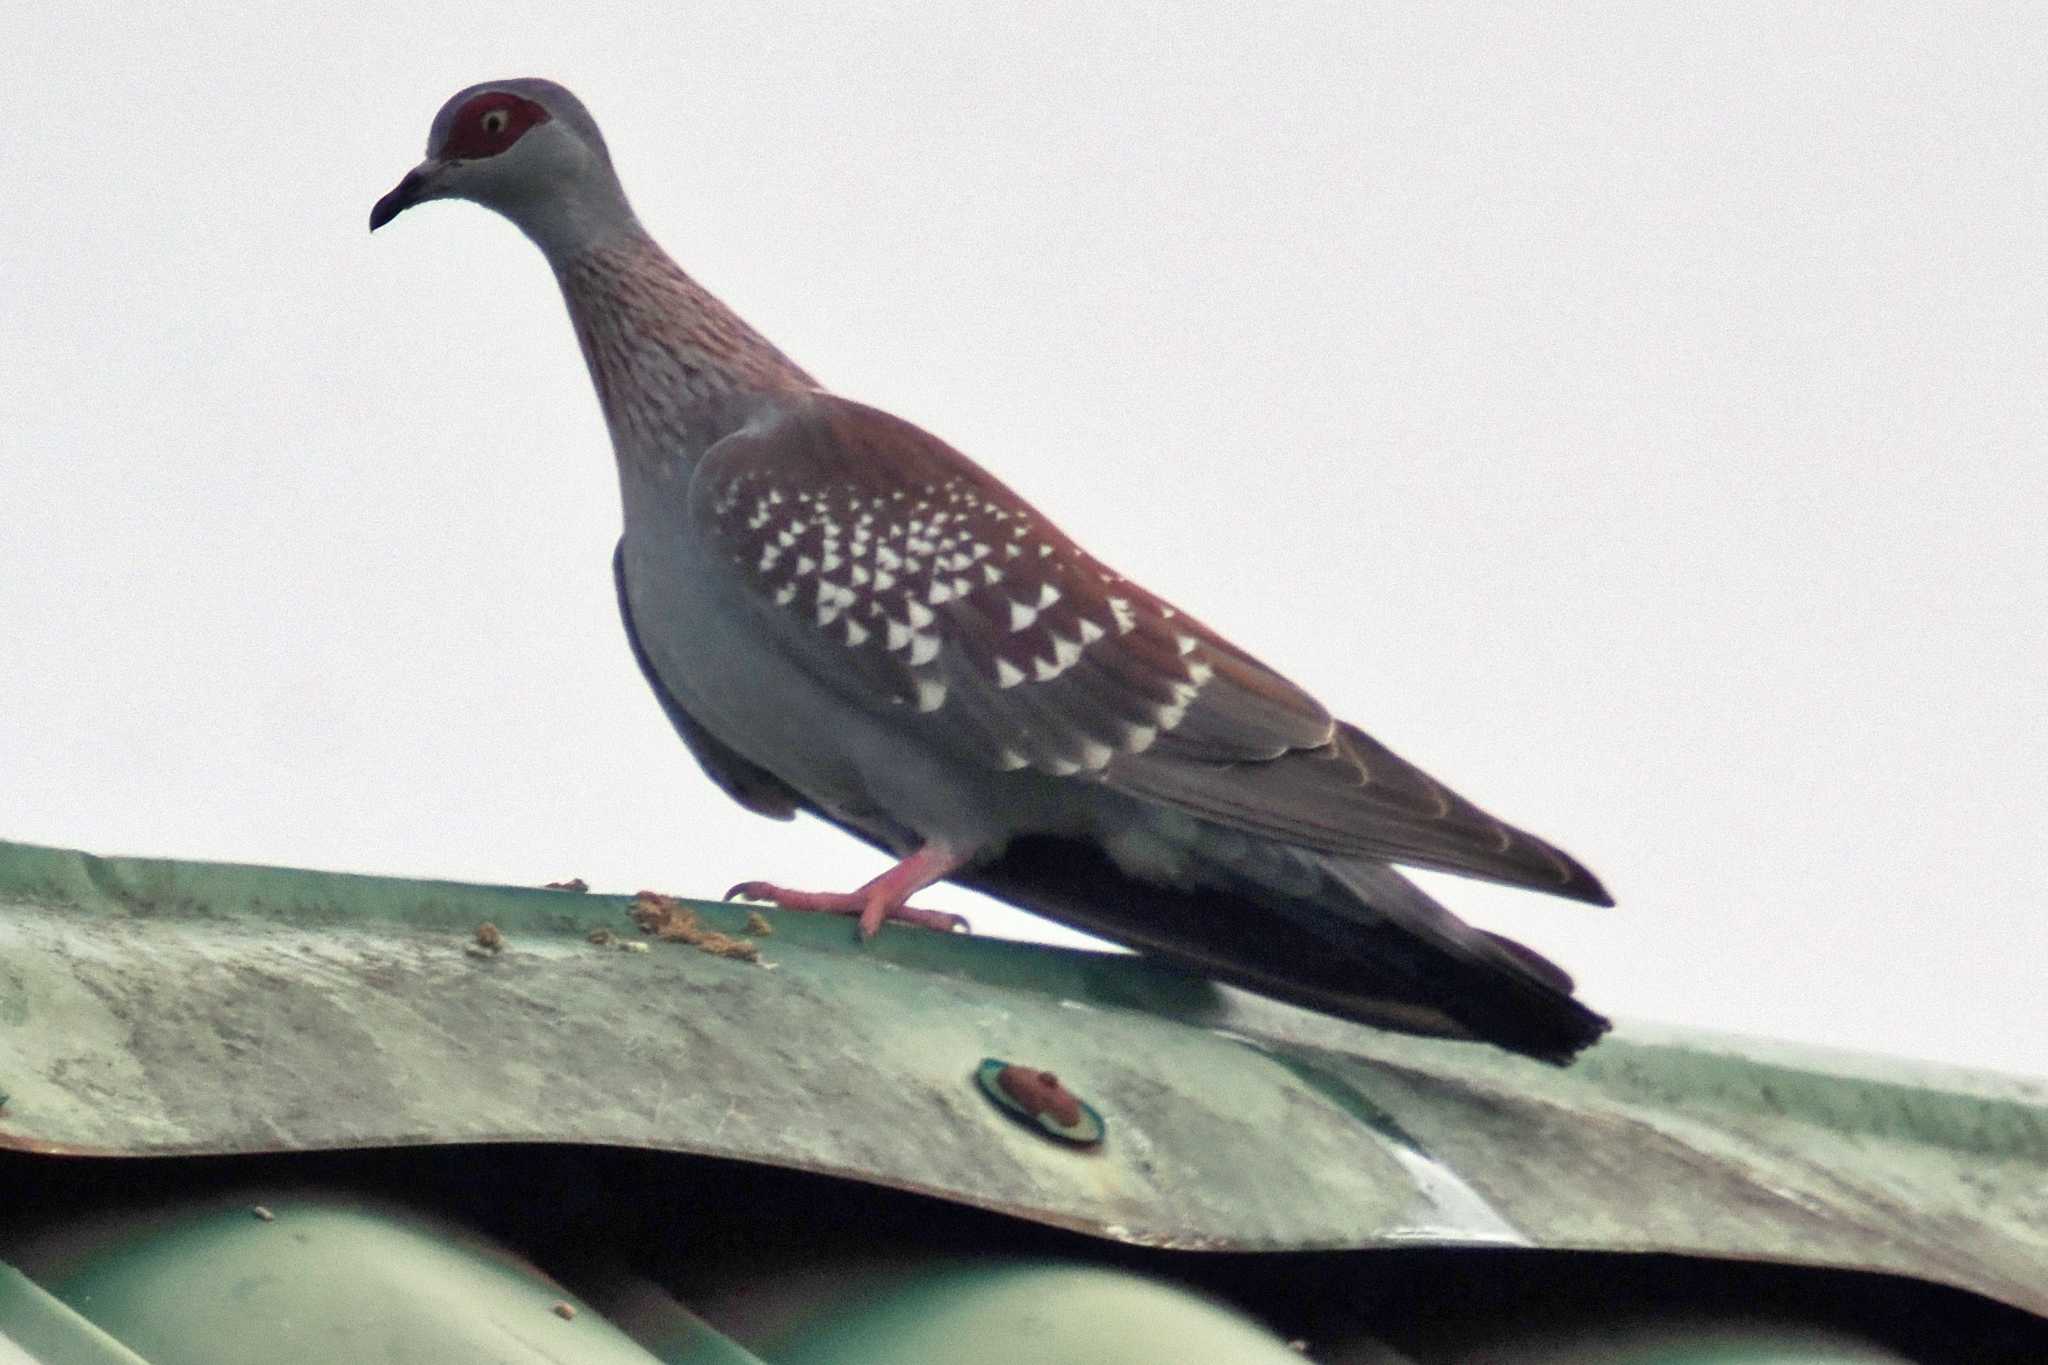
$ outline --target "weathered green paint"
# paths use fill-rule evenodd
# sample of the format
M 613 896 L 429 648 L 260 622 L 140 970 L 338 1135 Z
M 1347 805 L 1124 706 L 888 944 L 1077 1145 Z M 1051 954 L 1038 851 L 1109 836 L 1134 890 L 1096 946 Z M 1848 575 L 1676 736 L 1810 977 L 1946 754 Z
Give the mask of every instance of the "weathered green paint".
M 0 844 L 0 1088 L 11 1092 L 0 1143 L 37 1151 L 149 1154 L 497 1140 L 588 1142 L 717 1154 L 904 1187 L 1134 1243 L 1186 1248 L 1301 1249 L 1468 1243 L 1671 1252 L 1898 1271 L 2048 1313 L 2048 1105 L 2037 1083 L 1626 1027 L 1563 1073 L 1482 1047 L 1401 1037 L 1278 1006 L 1137 959 L 891 928 L 863 948 L 840 920 L 771 913 L 763 966 L 712 957 L 670 942 L 633 954 L 586 941 L 594 926 L 633 935 L 618 897 L 136 859 Z M 1091 1152 L 1057 1145 L 1006 1119 L 977 1092 L 972 1072 L 989 1055 L 1055 1071 L 1102 1114 L 1110 1136 Z M 484 919 L 505 931 L 505 951 L 481 958 L 464 951 Z M 709 927 L 741 933 L 744 909 L 702 905 Z
M 267 1221 L 252 1217 L 248 1207 L 197 1207 L 175 1216 L 150 1215 L 128 1230 L 97 1228 L 88 1255 L 49 1285 L 55 1295 L 150 1365 L 276 1365 L 281 1362 L 376 1361 L 397 1365 L 654 1365 L 659 1361 L 603 1316 L 502 1251 L 412 1213 L 303 1198 L 278 1201 Z M 732 1361 L 723 1354 L 670 1357 L 675 1365 Z
M 778 1365 L 899 1365 L 903 1362 L 949 1361 L 996 1365 L 1301 1365 L 1303 1357 L 1243 1316 L 1180 1289 L 1111 1269 L 1027 1262 L 920 1267 L 853 1277 L 815 1305 L 817 1312 L 760 1345 Z
M 1552 1349 L 1533 1348 L 1523 1359 L 1530 1365 L 1912 1365 L 1903 1357 L 1832 1334 L 1795 1328 L 1741 1330 L 1698 1324 L 1674 1329 L 1629 1330 L 1615 1334 L 1622 1340 L 1611 1340 L 1597 1332 Z
M 112 1336 L 12 1266 L 0 1262 L 0 1362 L 13 1365 L 23 1357 L 34 1365 L 150 1365 Z M 10 1347 L 20 1355 L 9 1355 Z

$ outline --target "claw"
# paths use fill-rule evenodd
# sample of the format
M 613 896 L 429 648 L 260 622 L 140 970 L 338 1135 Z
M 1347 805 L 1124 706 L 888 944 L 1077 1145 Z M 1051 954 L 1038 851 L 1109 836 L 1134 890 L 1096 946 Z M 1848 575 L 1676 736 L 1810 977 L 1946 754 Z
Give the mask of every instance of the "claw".
M 898 908 L 890 917 L 940 932 L 972 934 L 971 924 L 967 918 L 955 913 L 929 910 L 917 907 L 905 906 Z

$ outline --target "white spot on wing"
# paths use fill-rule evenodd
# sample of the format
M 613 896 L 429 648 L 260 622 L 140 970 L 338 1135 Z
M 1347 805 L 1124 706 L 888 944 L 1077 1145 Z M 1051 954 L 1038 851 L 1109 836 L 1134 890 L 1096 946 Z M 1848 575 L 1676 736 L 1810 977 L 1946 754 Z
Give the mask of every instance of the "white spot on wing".
M 870 631 L 849 617 L 845 623 L 845 636 L 846 644 L 850 647 L 855 647 L 865 642 L 870 637 Z
M 1010 603 L 1010 629 L 1013 633 L 1024 630 L 1031 626 L 1037 616 L 1037 610 L 1013 599 Z
M 933 712 L 942 707 L 946 699 L 947 691 L 945 684 L 935 679 L 919 678 L 916 682 L 916 709 L 920 712 Z
M 922 634 L 913 634 L 908 659 L 913 666 L 922 665 L 929 662 L 936 657 L 939 652 L 941 642 L 937 636 Z
M 1005 659 L 998 657 L 996 661 L 996 676 L 999 689 L 1007 689 L 1021 683 L 1025 676 L 1023 671 Z
M 1049 583 L 1042 583 L 1036 605 L 1039 610 L 1043 610 L 1057 603 L 1060 599 L 1061 595 L 1058 590 Z

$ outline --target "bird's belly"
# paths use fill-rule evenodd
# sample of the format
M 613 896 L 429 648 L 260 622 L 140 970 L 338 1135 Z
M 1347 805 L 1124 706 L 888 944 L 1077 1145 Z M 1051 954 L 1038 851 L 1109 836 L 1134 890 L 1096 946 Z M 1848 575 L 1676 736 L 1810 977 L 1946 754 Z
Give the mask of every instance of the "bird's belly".
M 1010 833 L 986 800 L 984 775 L 965 772 L 874 709 L 851 703 L 814 680 L 777 648 L 771 633 L 755 627 L 759 608 L 695 539 L 670 528 L 636 533 L 629 523 L 624 541 L 627 593 L 642 646 L 666 688 L 717 739 L 795 788 L 824 810 L 863 826 L 903 830 L 917 842 L 938 839 L 960 847 L 981 847 Z

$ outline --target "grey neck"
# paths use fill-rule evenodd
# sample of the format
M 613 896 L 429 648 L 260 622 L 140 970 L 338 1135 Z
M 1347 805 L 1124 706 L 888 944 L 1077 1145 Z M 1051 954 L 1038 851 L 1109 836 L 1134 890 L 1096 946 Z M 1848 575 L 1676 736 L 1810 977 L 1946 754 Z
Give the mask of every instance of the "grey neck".
M 617 180 L 607 177 L 587 185 L 577 194 L 536 195 L 531 201 L 508 207 L 507 214 L 541 250 L 559 277 L 570 264 L 594 251 L 641 247 L 659 250 L 640 223 Z

